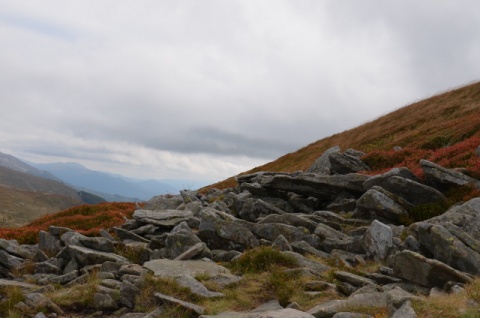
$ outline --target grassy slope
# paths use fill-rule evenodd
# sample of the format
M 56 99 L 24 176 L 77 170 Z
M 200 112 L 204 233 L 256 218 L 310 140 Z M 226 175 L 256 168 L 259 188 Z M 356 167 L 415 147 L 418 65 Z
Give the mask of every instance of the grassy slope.
M 470 137 L 480 137 L 480 82 L 479 82 L 431 97 L 402 108 L 350 130 L 345 131 L 317 141 L 292 153 L 287 154 L 274 161 L 245 172 L 250 173 L 262 171 L 290 172 L 308 169 L 316 159 L 328 148 L 338 145 L 344 150 L 350 148 L 366 152 L 377 150 L 388 150 L 396 146 L 407 147 L 415 149 L 433 149 L 453 145 Z M 203 190 L 215 187 L 220 188 L 231 187 L 237 185 L 233 177 L 204 188 Z
M 15 227 L 22 226 L 46 214 L 57 212 L 82 203 L 80 200 L 67 196 L 55 194 L 48 194 L 0 186 L 0 228 Z
M 82 204 L 82 200 L 75 190 L 60 182 L 35 176 L 3 167 L 0 167 L 0 227 L 12 227 L 24 225 L 45 214 L 57 212 L 76 205 Z

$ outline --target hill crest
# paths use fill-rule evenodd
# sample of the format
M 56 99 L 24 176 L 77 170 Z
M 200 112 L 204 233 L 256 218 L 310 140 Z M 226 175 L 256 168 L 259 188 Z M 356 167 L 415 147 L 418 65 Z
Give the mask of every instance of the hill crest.
M 452 145 L 471 137 L 480 137 L 480 81 L 472 84 L 436 95 L 403 107 L 352 129 L 337 133 L 312 143 L 294 152 L 286 154 L 273 161 L 240 174 L 248 174 L 260 171 L 290 172 L 307 170 L 322 153 L 333 146 L 338 146 L 342 149 L 353 148 L 360 151 L 367 152 L 378 150 L 389 150 L 396 146 L 418 149 L 437 149 Z M 234 187 L 236 183 L 235 179 L 232 177 L 201 189 Z

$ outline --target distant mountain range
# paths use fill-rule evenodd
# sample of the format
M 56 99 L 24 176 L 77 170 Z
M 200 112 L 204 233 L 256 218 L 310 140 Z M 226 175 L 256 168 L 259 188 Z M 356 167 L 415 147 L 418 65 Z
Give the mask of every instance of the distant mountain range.
M 80 164 L 71 162 L 63 163 L 30 164 L 36 168 L 45 171 L 59 178 L 65 182 L 75 187 L 101 196 L 108 200 L 116 201 L 122 197 L 131 201 L 142 201 L 147 200 L 156 195 L 170 193 L 179 192 L 176 188 L 170 185 L 154 180 L 128 181 L 127 178 L 100 171 L 95 171 L 88 169 Z
M 42 164 L 25 162 L 11 155 L 0 152 L 0 228 L 23 225 L 45 214 L 57 212 L 74 206 L 87 203 L 94 204 L 104 201 L 129 202 L 147 200 L 154 196 L 169 193 L 177 193 L 182 189 L 196 189 L 209 183 L 203 182 L 183 180 L 137 180 L 118 175 L 100 171 L 93 171 L 77 163 L 54 163 Z

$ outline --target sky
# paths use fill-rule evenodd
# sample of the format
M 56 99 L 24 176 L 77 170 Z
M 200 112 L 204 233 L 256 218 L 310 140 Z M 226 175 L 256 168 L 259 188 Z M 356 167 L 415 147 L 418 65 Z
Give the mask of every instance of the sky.
M 174 179 L 219 181 L 268 162 L 320 139 L 360 125 L 418 100 L 480 80 L 480 1 L 410 0 L 395 1 L 373 0 L 200 0 L 99 0 L 71 1 L 1 0 L 0 8 L 0 151 L 32 162 L 78 162 L 90 168 L 142 179 Z

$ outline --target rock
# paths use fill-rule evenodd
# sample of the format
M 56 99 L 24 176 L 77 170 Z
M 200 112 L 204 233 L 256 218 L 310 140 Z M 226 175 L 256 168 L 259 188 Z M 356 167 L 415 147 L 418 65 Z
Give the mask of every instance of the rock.
M 416 318 L 417 316 L 415 311 L 412 306 L 411 301 L 406 301 L 399 309 L 395 311 L 395 313 L 390 317 L 395 318 Z
M 354 215 L 356 217 L 361 217 L 380 218 L 394 222 L 398 224 L 405 220 L 408 216 L 408 212 L 405 204 L 398 203 L 402 200 L 391 193 L 379 187 L 374 186 L 362 195 L 356 202 L 356 209 Z
M 308 230 L 308 229 L 301 227 L 297 227 L 285 224 L 279 223 L 268 223 L 266 224 L 255 224 L 253 229 L 253 233 L 258 237 L 271 241 L 273 241 L 280 235 L 284 236 L 285 239 L 289 242 L 293 242 L 303 240 L 314 243 L 314 245 L 318 245 L 321 241 L 316 237 L 312 236 Z
M 203 315 L 198 318 L 314 318 L 314 316 L 299 310 L 292 308 L 283 308 L 279 305 L 278 301 L 275 300 L 268 303 L 262 305 L 248 312 L 225 312 L 215 315 Z
M 206 208 L 202 210 L 200 214 L 201 218 L 201 222 L 199 228 L 198 237 L 211 249 L 236 250 L 242 250 L 259 246 L 259 243 L 257 239 L 248 228 L 244 226 L 241 222 L 237 222 L 234 217 L 225 213 Z
M 325 302 L 324 302 L 317 305 L 308 310 L 308 313 L 312 315 L 317 318 L 328 318 L 333 317 L 336 313 L 341 311 L 344 310 L 344 300 L 330 300 Z
M 415 252 L 405 250 L 395 254 L 393 257 L 393 266 L 394 274 L 397 276 L 426 287 L 442 287 L 449 281 L 464 283 L 471 282 L 472 280 L 468 275 L 456 270 L 449 266 L 439 261 L 427 258 Z
M 205 274 L 213 276 L 217 274 L 230 274 L 229 270 L 213 262 L 209 262 L 198 260 L 177 261 L 165 259 L 155 259 L 147 262 L 143 264 L 144 267 L 154 272 L 155 277 L 156 276 L 175 277 L 183 275 L 189 275 L 193 277 L 199 274 Z
M 449 223 L 454 225 L 461 229 L 465 233 L 477 240 L 480 240 L 480 198 L 474 198 L 465 203 L 458 205 L 453 206 L 447 211 L 441 215 L 424 221 L 427 222 L 442 225 L 449 224 Z
M 162 195 L 156 196 L 150 199 L 149 201 L 145 202 L 145 209 L 150 210 L 160 210 L 177 209 L 180 205 L 184 203 L 184 200 L 181 195 L 175 195 L 165 194 L 167 195 Z
M 208 298 L 215 298 L 224 297 L 225 295 L 219 292 L 213 292 L 209 290 L 201 283 L 191 276 L 189 275 L 183 275 L 175 278 L 175 279 L 180 285 L 189 289 L 194 294 L 201 297 Z
M 36 285 L 24 282 L 15 281 L 15 280 L 0 279 L 0 288 L 4 288 L 17 287 L 21 288 L 24 292 L 34 291 L 39 289 L 41 287 Z
M 78 264 L 83 267 L 84 266 L 96 264 L 101 264 L 106 261 L 110 261 L 114 262 L 118 261 L 123 262 L 128 262 L 127 259 L 119 255 L 112 253 L 107 253 L 94 250 L 84 247 L 71 245 L 67 247 L 72 258 L 75 259 Z
M 157 292 L 153 295 L 162 303 L 170 303 L 176 306 L 179 306 L 191 311 L 195 312 L 196 314 L 201 315 L 205 312 L 205 308 L 194 304 L 183 301 L 180 300 Z
M 285 255 L 292 256 L 297 260 L 299 266 L 307 268 L 309 271 L 316 275 L 320 275 L 320 274 L 329 270 L 330 270 L 330 267 L 315 261 L 307 258 L 297 253 L 293 252 L 281 252 L 285 254 Z
M 58 237 L 55 236 L 49 233 L 42 230 L 40 230 L 39 234 L 39 238 L 38 245 L 40 249 L 41 250 L 45 251 L 50 254 L 55 254 L 59 252 L 61 248 L 61 242 Z
M 413 294 L 406 291 L 400 287 L 398 286 L 397 286 L 392 289 L 386 292 L 387 298 L 387 304 L 393 306 L 394 308 L 398 308 L 402 306 L 406 301 L 416 300 L 420 300 L 421 298 Z
M 311 254 L 321 258 L 330 258 L 330 255 L 313 247 L 308 243 L 304 241 L 296 241 L 298 242 L 293 242 L 290 244 L 293 250 L 293 251 L 305 256 L 306 255 Z
M 217 250 L 212 250 L 212 260 L 215 262 L 229 262 L 236 257 L 242 254 L 241 252 L 232 250 L 231 251 Z
M 410 228 L 416 232 L 421 248 L 429 252 L 433 258 L 461 271 L 476 275 L 480 274 L 480 254 L 473 250 L 467 246 L 450 232 L 442 226 L 424 222 L 420 222 L 411 225 Z
M 198 244 L 204 244 L 187 226 L 187 229 L 179 229 L 168 234 L 165 241 L 165 249 L 166 251 L 165 256 L 168 258 L 173 259 L 177 257 L 192 247 Z M 203 247 L 202 253 L 205 249 L 205 246 Z
M 214 274 L 216 275 L 210 277 L 208 281 L 214 283 L 222 289 L 231 284 L 233 284 L 239 282 L 242 278 L 239 276 L 234 275 L 230 274 Z
M 194 245 L 181 254 L 176 257 L 175 260 L 187 260 L 192 259 L 203 253 L 207 248 L 205 243 L 201 242 Z
M 375 179 L 372 181 L 382 181 L 377 184 L 371 181 L 372 177 L 366 181 L 367 187 L 371 188 L 375 185 L 379 186 L 395 195 L 399 196 L 413 205 L 419 205 L 445 201 L 443 194 L 434 188 L 428 186 L 404 177 L 396 176 L 392 176 L 387 179 Z
M 143 238 L 143 237 L 132 232 L 121 228 L 114 227 L 112 228 L 120 239 L 126 241 L 132 241 L 148 243 L 151 242 L 147 239 Z
M 156 211 L 148 210 L 136 210 L 133 214 L 133 218 L 143 223 L 147 223 L 161 226 L 166 227 L 173 227 L 182 222 L 187 220 L 193 216 L 193 212 L 186 210 L 154 210 Z
M 480 145 L 476 148 L 475 153 L 478 158 L 479 156 L 480 158 Z
M 347 312 L 339 312 L 332 316 L 332 318 L 374 318 L 373 316 L 361 313 Z
M 291 213 L 283 214 L 282 215 L 276 214 L 269 215 L 259 221 L 258 224 L 273 223 L 280 223 L 290 225 L 297 227 L 302 227 L 307 228 L 310 232 L 314 231 L 316 227 L 316 223 L 309 219 L 300 215 Z
M 0 239 L 0 249 L 14 256 L 21 258 L 26 259 L 32 256 L 30 252 L 21 246 L 19 245 L 17 241 L 11 240 Z
M 309 173 L 313 173 L 327 175 L 334 174 L 332 173 L 331 172 L 331 164 L 329 159 L 329 155 L 333 153 L 340 153 L 340 149 L 339 145 L 334 147 L 330 148 L 324 152 L 321 156 L 317 158 L 310 168 L 308 168 L 306 172 Z
M 35 273 L 48 273 L 52 274 L 59 275 L 63 273 L 62 269 L 57 266 L 54 265 L 49 263 L 48 261 L 44 262 L 40 262 L 35 264 Z
M 113 253 L 115 250 L 114 246 L 111 240 L 108 239 L 103 237 L 80 237 L 79 242 L 84 246 L 95 250 L 109 253 Z
M 469 184 L 474 185 L 478 188 L 480 188 L 480 181 L 452 169 L 448 169 L 440 166 L 432 162 L 423 159 L 419 161 L 425 175 L 427 185 L 431 186 L 443 192 L 444 192 L 452 188 Z
M 249 198 L 245 202 L 243 206 L 242 210 L 239 211 L 239 217 L 250 222 L 254 222 L 257 218 L 267 216 L 271 214 L 285 214 L 286 212 L 260 199 Z
M 23 259 L 11 255 L 3 250 L 0 250 L 0 265 L 8 269 L 12 269 L 18 267 L 22 264 Z
M 393 248 L 393 238 L 392 231 L 390 227 L 376 220 L 374 220 L 361 240 L 367 254 L 367 256 L 372 257 L 376 261 L 382 261 L 386 259 L 389 255 Z
M 354 156 L 351 156 L 347 154 L 342 154 L 338 152 L 333 152 L 328 156 L 331 166 L 331 173 L 336 174 L 342 174 L 355 173 L 363 171 L 367 171 L 371 169 L 358 158 Z
M 387 180 L 392 177 L 395 176 L 401 177 L 419 183 L 421 182 L 419 178 L 414 175 L 408 168 L 402 167 L 400 168 L 394 168 L 382 174 L 375 175 L 370 177 L 364 182 L 363 186 L 365 191 L 374 187 L 374 186 L 378 186 L 387 190 L 388 184 Z
M 375 285 L 375 284 L 372 280 L 352 273 L 341 271 L 335 271 L 334 274 L 335 278 L 341 281 L 346 282 L 350 284 L 355 286 L 362 287 L 368 285 Z
M 320 223 L 319 223 L 315 229 L 314 234 L 318 236 L 322 241 L 326 239 L 344 240 L 348 240 L 352 238 L 351 237 L 328 226 L 324 224 Z
M 35 309 L 44 308 L 51 311 L 55 312 L 56 314 L 63 315 L 64 313 L 62 309 L 52 302 L 52 301 L 42 294 L 38 293 L 31 293 L 24 295 L 25 299 L 24 298 L 24 303 L 31 308 Z
M 95 309 L 103 311 L 112 311 L 118 309 L 118 306 L 114 300 L 108 294 L 96 293 L 94 295 L 94 305 Z
M 363 183 L 369 178 L 366 176 L 358 174 L 336 175 L 331 176 L 327 175 L 302 174 L 294 177 L 286 175 L 277 175 L 268 179 L 262 180 L 261 185 L 267 188 L 278 190 L 293 192 L 299 194 L 313 197 L 321 199 L 330 199 L 343 192 L 348 192 L 354 194 L 361 194 L 364 192 L 363 187 Z
M 283 235 L 279 235 L 275 240 L 272 245 L 272 247 L 277 249 L 281 251 L 291 251 L 293 250 L 292 247 L 288 241 Z
M 123 281 L 120 287 L 120 303 L 128 308 L 134 308 L 135 304 L 135 297 L 141 293 L 140 289 L 133 284 L 128 281 Z

